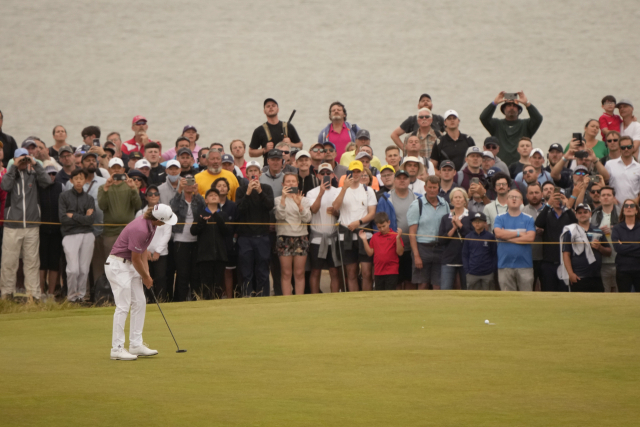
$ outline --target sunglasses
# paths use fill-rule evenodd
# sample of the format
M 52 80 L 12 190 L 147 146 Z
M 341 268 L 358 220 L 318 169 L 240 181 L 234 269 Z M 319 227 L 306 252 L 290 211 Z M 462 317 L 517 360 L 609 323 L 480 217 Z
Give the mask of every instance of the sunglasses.
M 56 173 L 48 173 L 49 176 L 54 177 L 58 174 Z
M 607 139 L 606 142 L 619 142 L 619 139 L 617 138 L 615 139 Z
M 422 120 L 426 119 L 430 119 L 432 117 L 430 116 L 418 116 L 418 118 Z
M 524 171 L 524 174 L 534 174 L 535 172 L 535 170 L 528 170 Z
M 491 150 L 493 149 L 497 149 L 498 147 L 497 145 L 493 144 L 487 144 L 489 145 L 485 145 L 485 147 Z
M 157 192 L 147 192 L 146 195 L 150 197 L 158 197 L 159 195 L 159 193 Z
M 624 146 L 620 146 L 620 149 L 623 150 L 632 150 L 634 146 L 632 145 L 626 145 Z
M 321 172 L 318 174 L 321 176 L 330 176 L 331 174 L 331 172 L 325 171 Z
M 286 155 L 290 154 L 290 151 L 281 151 L 282 154 L 288 154 Z
M 635 204 L 624 204 L 623 207 L 626 208 L 634 208 L 636 207 Z
M 601 192 L 601 190 L 590 190 L 590 193 L 593 194 L 600 194 Z
M 586 176 L 587 174 L 587 172 L 583 171 L 578 171 L 574 173 L 576 174 L 574 175 L 582 176 Z
M 324 148 L 325 152 L 333 152 L 337 151 L 333 148 L 325 148 L 325 150 Z
M 323 149 L 315 148 L 311 150 L 312 152 L 317 153 L 323 153 L 326 151 Z
M 143 182 L 143 179 L 138 177 L 132 177 L 133 182 L 134 181 Z

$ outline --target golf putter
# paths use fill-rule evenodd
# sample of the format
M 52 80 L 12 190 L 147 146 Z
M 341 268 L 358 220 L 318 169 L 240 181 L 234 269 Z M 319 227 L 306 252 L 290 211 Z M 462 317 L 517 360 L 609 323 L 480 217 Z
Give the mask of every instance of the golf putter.
M 184 353 L 188 351 L 185 349 L 180 349 L 176 340 L 174 336 L 162 311 L 155 295 L 153 288 L 150 288 L 151 291 L 155 302 L 157 305 L 169 330 L 174 341 L 176 345 L 177 349 L 176 353 Z

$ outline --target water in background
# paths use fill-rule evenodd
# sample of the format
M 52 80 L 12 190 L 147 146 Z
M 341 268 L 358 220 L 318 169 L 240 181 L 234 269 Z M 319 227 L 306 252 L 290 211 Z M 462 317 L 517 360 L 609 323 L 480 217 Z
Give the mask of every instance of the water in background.
M 537 146 L 568 142 L 573 132 L 582 131 L 587 119 L 600 117 L 600 99 L 607 94 L 630 97 L 640 106 L 637 73 L 640 63 L 640 10 L 636 1 L 550 0 L 366 1 L 254 1 L 158 0 L 118 1 L 74 0 L 69 1 L 3 0 L 0 15 L 0 108 L 5 115 L 4 130 L 19 142 L 32 133 L 52 144 L 51 131 L 56 123 L 66 126 L 71 144 L 80 144 L 80 130 L 87 125 L 100 125 L 104 140 L 108 131 L 121 131 L 123 139 L 131 138 L 131 118 L 139 113 L 149 119 L 149 135 L 171 147 L 185 124 L 195 124 L 205 145 L 215 141 L 226 143 L 237 137 L 249 142 L 254 128 L 265 122 L 261 104 L 267 96 L 278 100 L 284 121 L 294 108 L 298 110 L 293 121 L 304 143 L 314 140 L 328 121 L 328 105 L 336 99 L 346 104 L 350 121 L 370 130 L 374 149 L 379 156 L 391 142 L 389 135 L 407 116 L 415 114 L 419 95 L 425 91 L 432 96 L 436 114 L 454 108 L 461 116 L 461 130 L 481 142 L 487 135 L 477 116 L 499 91 L 523 90 L 545 118 L 533 142 Z

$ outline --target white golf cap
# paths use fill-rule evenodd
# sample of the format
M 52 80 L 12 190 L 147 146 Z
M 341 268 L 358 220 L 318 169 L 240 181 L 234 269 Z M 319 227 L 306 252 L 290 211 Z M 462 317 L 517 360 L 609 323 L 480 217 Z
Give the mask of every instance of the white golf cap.
M 323 170 L 328 170 L 332 172 L 333 172 L 333 170 L 332 166 L 328 163 L 323 163 L 319 166 L 318 171 L 319 172 L 321 172 Z
M 245 170 L 249 168 L 250 167 L 259 167 L 257 168 L 262 169 L 261 165 L 256 161 L 248 161 Z
M 140 159 L 142 160 L 139 160 L 135 163 L 134 168 L 139 170 L 143 167 L 146 167 L 151 168 L 151 165 L 149 161 L 145 159 Z
M 300 159 L 302 157 L 309 157 L 310 159 L 310 153 L 306 150 L 301 150 L 296 153 L 296 160 Z
M 370 159 L 372 159 L 372 155 L 365 151 L 362 151 L 358 153 L 355 158 L 357 160 L 359 160 L 365 157 L 367 157 Z
M 545 158 L 545 154 L 543 152 L 540 148 L 536 148 L 532 150 L 530 154 L 530 157 L 534 155 L 536 153 L 541 154 L 539 155 L 543 158 Z
M 108 166 L 110 168 L 116 165 L 120 165 L 118 166 L 124 167 L 123 161 L 119 158 L 115 157 L 109 161 Z
M 181 168 L 180 164 L 177 160 L 173 159 L 168 161 L 167 160 L 166 166 L 167 170 L 169 167 L 175 166 L 179 168 Z
M 484 151 L 482 155 L 484 157 L 488 157 L 494 160 L 495 160 L 495 157 L 492 152 L 488 151 Z
M 177 223 L 178 219 L 169 206 L 165 204 L 158 204 L 154 206 L 152 214 L 156 219 L 161 221 L 169 225 L 174 225 Z
M 445 120 L 446 119 L 450 116 L 452 115 L 456 117 L 456 118 L 460 118 L 459 117 L 458 113 L 454 110 L 447 110 L 444 115 Z
M 474 145 L 474 146 L 469 147 L 466 152 L 466 157 L 473 154 L 477 154 L 481 155 L 483 154 L 483 150 L 482 150 L 478 147 Z

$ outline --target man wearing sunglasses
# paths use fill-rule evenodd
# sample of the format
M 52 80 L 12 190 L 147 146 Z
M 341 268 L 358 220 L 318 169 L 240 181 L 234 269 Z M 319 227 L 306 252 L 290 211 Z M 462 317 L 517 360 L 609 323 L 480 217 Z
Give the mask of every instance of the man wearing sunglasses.
M 601 163 L 606 166 L 606 164 L 608 161 L 617 159 L 621 157 L 620 143 L 620 133 L 616 131 L 609 131 L 604 139 L 608 150 L 608 154 L 601 158 Z
M 324 162 L 329 164 L 332 168 L 335 179 L 340 180 L 340 178 L 346 174 L 348 170 L 346 166 L 341 165 L 336 162 L 337 151 L 335 145 L 331 142 L 327 141 L 323 143 L 323 147 L 325 151 Z
M 490 136 L 485 139 L 483 146 L 484 150 L 492 153 L 495 157 L 495 161 L 494 168 L 498 169 L 502 172 L 509 174 L 509 169 L 507 165 L 497 156 L 500 150 L 499 142 L 497 138 L 492 136 Z
M 324 145 L 320 143 L 316 143 L 309 149 L 312 172 L 314 170 L 318 170 L 319 166 L 324 162 L 325 152 Z
M 391 137 L 392 141 L 399 147 L 402 147 L 402 143 L 400 137 L 406 133 L 411 133 L 418 129 L 419 126 L 418 121 L 418 116 L 414 115 L 409 117 L 397 128 L 392 132 Z M 441 133 L 445 131 L 445 127 L 444 118 L 436 114 L 433 114 L 431 126 L 435 133 L 439 137 Z M 433 105 L 432 100 L 429 94 L 424 93 L 419 97 L 418 109 L 427 108 L 431 111 L 433 110 Z
M 610 174 L 597 157 L 592 149 L 577 151 L 573 149 L 569 149 L 559 161 L 555 165 L 551 170 L 550 174 L 555 183 L 561 187 L 568 189 L 568 193 L 571 193 L 571 183 L 567 181 L 567 175 L 562 173 L 566 167 L 575 173 L 581 167 L 586 170 L 586 175 L 599 175 L 604 182 L 609 182 Z M 572 180 L 575 182 L 575 175 Z
M 608 161 L 605 167 L 610 174 L 609 185 L 615 189 L 616 193 L 616 197 L 619 202 L 619 208 L 625 199 L 634 199 L 637 201 L 640 188 L 640 164 L 633 158 L 636 150 L 634 142 L 630 136 L 622 136 L 619 141 L 621 153 L 621 158 Z
M 526 187 L 531 183 L 536 181 L 542 184 L 547 181 L 552 180 L 551 174 L 542 168 L 545 158 L 542 150 L 538 148 L 534 148 L 529 157 L 530 165 L 524 166 L 523 171 L 517 174 L 515 178 L 515 181 L 523 191 L 526 191 Z M 534 172 L 530 172 L 532 168 Z
M 207 156 L 210 150 L 208 147 L 203 147 L 205 148 L 201 148 L 197 155 L 198 155 L 198 163 L 197 161 L 198 170 L 202 171 L 206 169 L 207 167 Z

